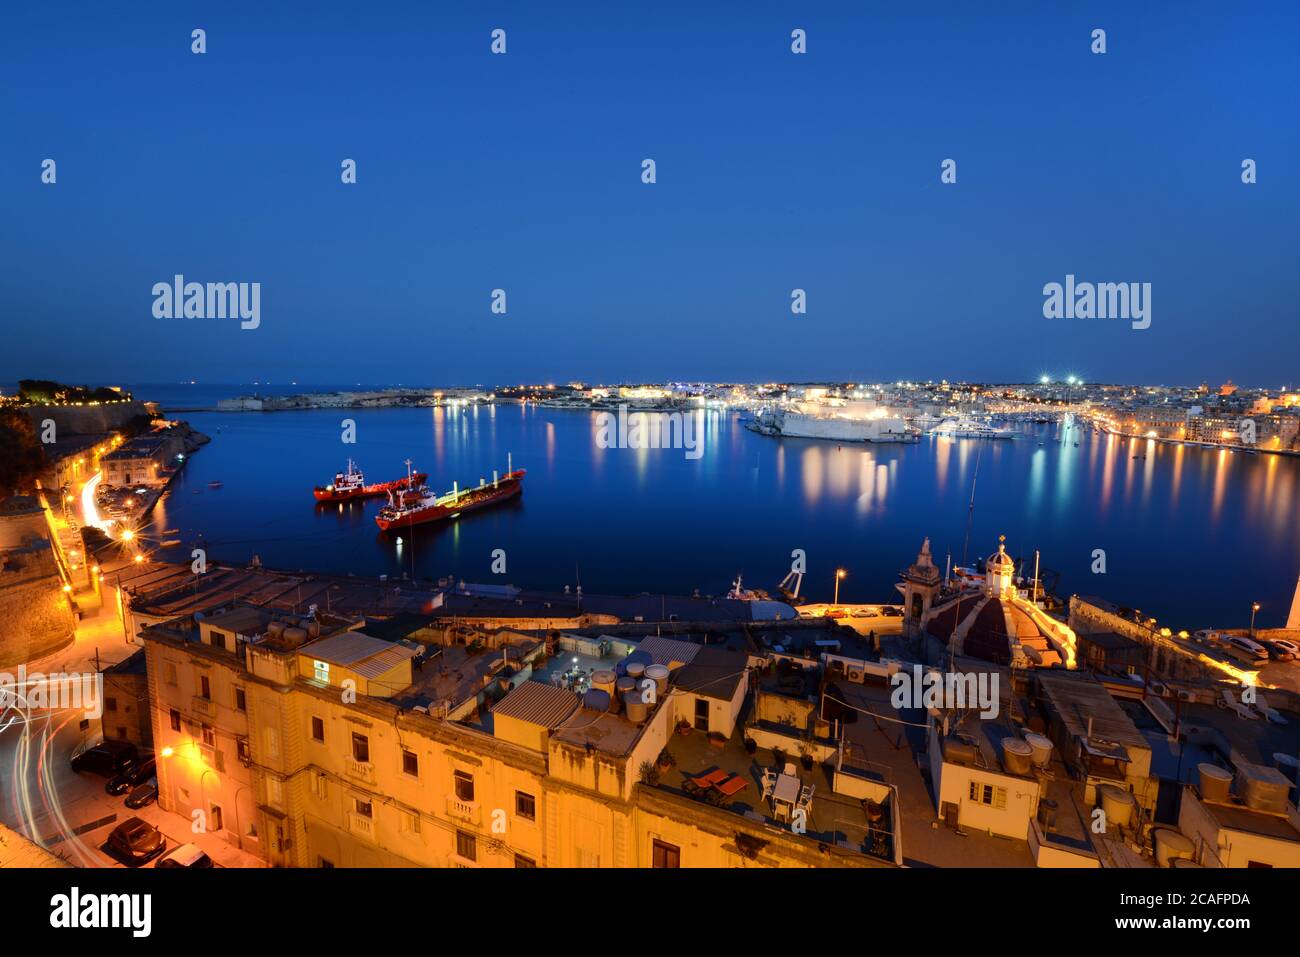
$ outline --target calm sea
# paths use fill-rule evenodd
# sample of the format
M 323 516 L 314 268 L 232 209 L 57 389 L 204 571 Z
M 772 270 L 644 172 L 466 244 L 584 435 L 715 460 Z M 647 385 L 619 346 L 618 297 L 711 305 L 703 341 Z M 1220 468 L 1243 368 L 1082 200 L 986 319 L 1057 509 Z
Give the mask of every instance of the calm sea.
M 185 414 L 193 426 L 211 436 L 156 510 L 152 538 L 180 537 L 186 548 L 169 550 L 178 559 L 199 543 L 216 559 L 243 563 L 256 553 L 267 566 L 366 575 L 440 577 L 553 588 L 580 582 L 589 591 L 723 594 L 738 572 L 749 587 L 773 589 L 789 569 L 792 549 L 805 550 L 808 572 L 803 591 L 815 600 L 830 600 L 837 566 L 848 570 L 840 590 L 843 601 L 894 601 L 897 577 L 929 535 L 939 567 L 995 552 L 999 534 L 1031 573 L 1036 549 L 1044 569 L 1059 576 L 1058 592 L 1098 595 L 1141 610 L 1173 628 L 1249 625 L 1251 601 L 1262 602 L 1258 625 L 1283 623 L 1300 568 L 1300 460 L 1166 446 L 1050 426 L 1032 427 L 1017 441 L 924 439 L 920 444 L 867 446 L 763 437 L 747 431 L 734 413 L 708 415 L 703 458 L 689 460 L 682 450 L 600 449 L 594 413 L 502 405 L 464 410 L 437 409 Z M 408 456 L 439 491 L 472 485 L 506 466 L 507 452 L 527 473 L 524 495 L 514 503 L 406 534 L 402 545 L 380 534 L 372 519 L 381 502 L 317 507 L 310 492 L 354 458 L 371 482 L 401 477 Z M 210 405 L 238 388 L 137 387 L 137 396 L 177 406 Z M 356 420 L 356 444 L 341 442 L 343 418 Z M 506 551 L 506 575 L 491 573 L 495 549 Z M 1093 574 L 1095 549 L 1104 551 L 1105 574 Z M 976 505 L 967 531 L 973 480 Z

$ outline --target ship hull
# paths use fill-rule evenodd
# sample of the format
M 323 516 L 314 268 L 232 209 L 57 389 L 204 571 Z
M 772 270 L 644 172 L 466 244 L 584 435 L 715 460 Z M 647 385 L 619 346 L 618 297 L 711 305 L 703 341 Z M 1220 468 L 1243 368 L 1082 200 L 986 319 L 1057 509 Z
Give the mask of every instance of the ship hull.
M 391 491 L 407 487 L 409 479 L 403 478 L 389 482 L 373 484 L 350 489 L 325 488 L 317 487 L 312 491 L 317 503 L 331 503 L 380 497 Z M 423 473 L 414 473 L 409 481 L 413 485 L 420 485 L 428 476 Z
M 445 501 L 446 496 L 425 507 L 412 509 L 391 519 L 382 513 L 376 516 L 376 523 L 382 531 L 399 531 L 417 526 L 447 521 L 469 512 L 501 504 L 522 494 L 522 469 L 498 483 L 498 487 L 484 486 L 461 493 L 458 502 L 450 503 Z

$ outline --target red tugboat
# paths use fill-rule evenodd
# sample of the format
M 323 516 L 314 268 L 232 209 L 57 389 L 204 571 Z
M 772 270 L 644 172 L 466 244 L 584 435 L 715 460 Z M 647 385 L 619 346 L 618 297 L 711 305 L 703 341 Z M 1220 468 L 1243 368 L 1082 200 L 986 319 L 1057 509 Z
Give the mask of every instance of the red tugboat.
M 428 477 L 425 473 L 410 473 L 408 464 L 408 477 L 388 482 L 366 485 L 363 474 L 349 458 L 346 471 L 337 473 L 333 484 L 323 487 L 316 487 L 313 492 L 315 498 L 318 503 L 330 503 L 378 497 L 399 489 L 414 489 Z
M 452 491 L 439 495 L 426 487 L 415 489 L 409 488 L 390 492 L 388 505 L 384 506 L 376 516 L 376 522 L 382 531 L 407 529 L 416 525 L 454 519 L 466 512 L 502 503 L 521 494 L 525 469 L 513 470 L 512 461 L 508 460 L 508 469 L 505 477 L 499 477 L 494 470 L 491 483 L 481 478 L 479 487 L 462 491 L 454 483 Z

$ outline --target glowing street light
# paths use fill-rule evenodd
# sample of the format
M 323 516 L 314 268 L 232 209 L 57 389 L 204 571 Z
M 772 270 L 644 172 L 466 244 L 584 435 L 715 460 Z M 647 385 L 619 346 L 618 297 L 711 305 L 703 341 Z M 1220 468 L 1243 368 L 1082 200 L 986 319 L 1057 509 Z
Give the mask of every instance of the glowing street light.
M 1260 603 L 1254 602 L 1252 605 L 1252 609 L 1250 629 L 1250 635 L 1253 640 L 1255 633 L 1255 618 L 1256 614 L 1260 608 Z
M 846 570 L 842 568 L 836 569 L 834 596 L 834 604 L 838 606 L 838 595 L 840 582 L 847 574 Z

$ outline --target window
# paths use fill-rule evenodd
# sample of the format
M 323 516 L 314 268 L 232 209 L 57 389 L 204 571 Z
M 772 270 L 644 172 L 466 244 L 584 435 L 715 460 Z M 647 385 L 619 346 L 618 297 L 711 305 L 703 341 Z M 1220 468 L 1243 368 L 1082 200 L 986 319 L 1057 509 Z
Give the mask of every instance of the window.
M 202 741 L 204 745 L 211 747 L 215 747 L 216 743 L 215 738 L 215 733 L 212 727 L 202 724 L 201 729 Z
M 652 868 L 680 868 L 680 849 L 676 846 L 654 839 L 652 847 Z
M 314 660 L 314 678 L 324 683 L 329 683 L 329 663 L 317 660 Z
M 244 689 L 240 688 L 234 689 L 235 705 L 237 711 L 246 712 L 246 697 Z
M 514 858 L 514 864 L 515 868 L 537 868 L 536 860 L 517 853 Z
M 209 831 L 220 831 L 223 825 L 222 808 L 217 805 L 212 805 L 208 823 Z
M 361 763 L 368 763 L 370 759 L 368 737 L 353 731 L 352 736 L 352 750 L 354 760 Z
M 325 736 L 323 719 L 317 716 L 311 716 L 311 733 L 312 739 L 318 742 L 324 742 Z
M 105 699 L 105 711 L 117 711 L 117 703 L 115 697 L 109 697 Z
M 420 815 L 416 812 L 404 812 L 401 813 L 400 826 L 403 833 L 414 835 L 418 835 L 421 829 L 420 824 Z
M 354 798 L 354 805 L 356 813 L 362 817 L 369 818 L 373 818 L 373 803 L 368 799 Z
M 327 799 L 328 795 L 328 780 L 327 775 L 323 773 L 318 773 L 314 779 L 314 785 L 315 793 L 317 798 L 323 800 Z
M 164 676 L 166 684 L 172 686 L 176 686 L 178 682 L 176 664 L 167 661 L 164 666 Z
M 972 780 L 969 784 L 969 799 L 975 802 L 998 809 L 1004 809 L 1006 805 L 1006 788 L 985 784 Z
M 458 830 L 456 840 L 456 850 L 458 855 L 462 858 L 471 861 L 477 861 L 477 843 L 474 835 Z
M 227 637 L 225 633 L 215 630 L 211 630 L 211 644 L 224 650 L 232 650 L 227 643 Z
M 403 749 L 402 752 L 402 769 L 405 774 L 418 778 L 419 768 L 418 757 L 415 752 Z
M 240 761 L 245 764 L 252 763 L 247 740 L 242 738 L 236 740 L 237 756 Z
M 178 710 L 171 709 L 169 713 L 170 717 L 170 724 L 171 730 L 179 732 L 181 729 L 181 716 Z
M 471 802 L 474 800 L 474 785 L 473 776 L 467 772 L 461 771 L 454 771 L 454 788 L 456 797 L 462 801 Z
M 535 822 L 536 816 L 535 796 L 521 791 L 516 791 L 516 815 L 524 819 Z
M 200 697 L 211 701 L 211 693 L 210 680 L 205 674 L 200 677 Z

